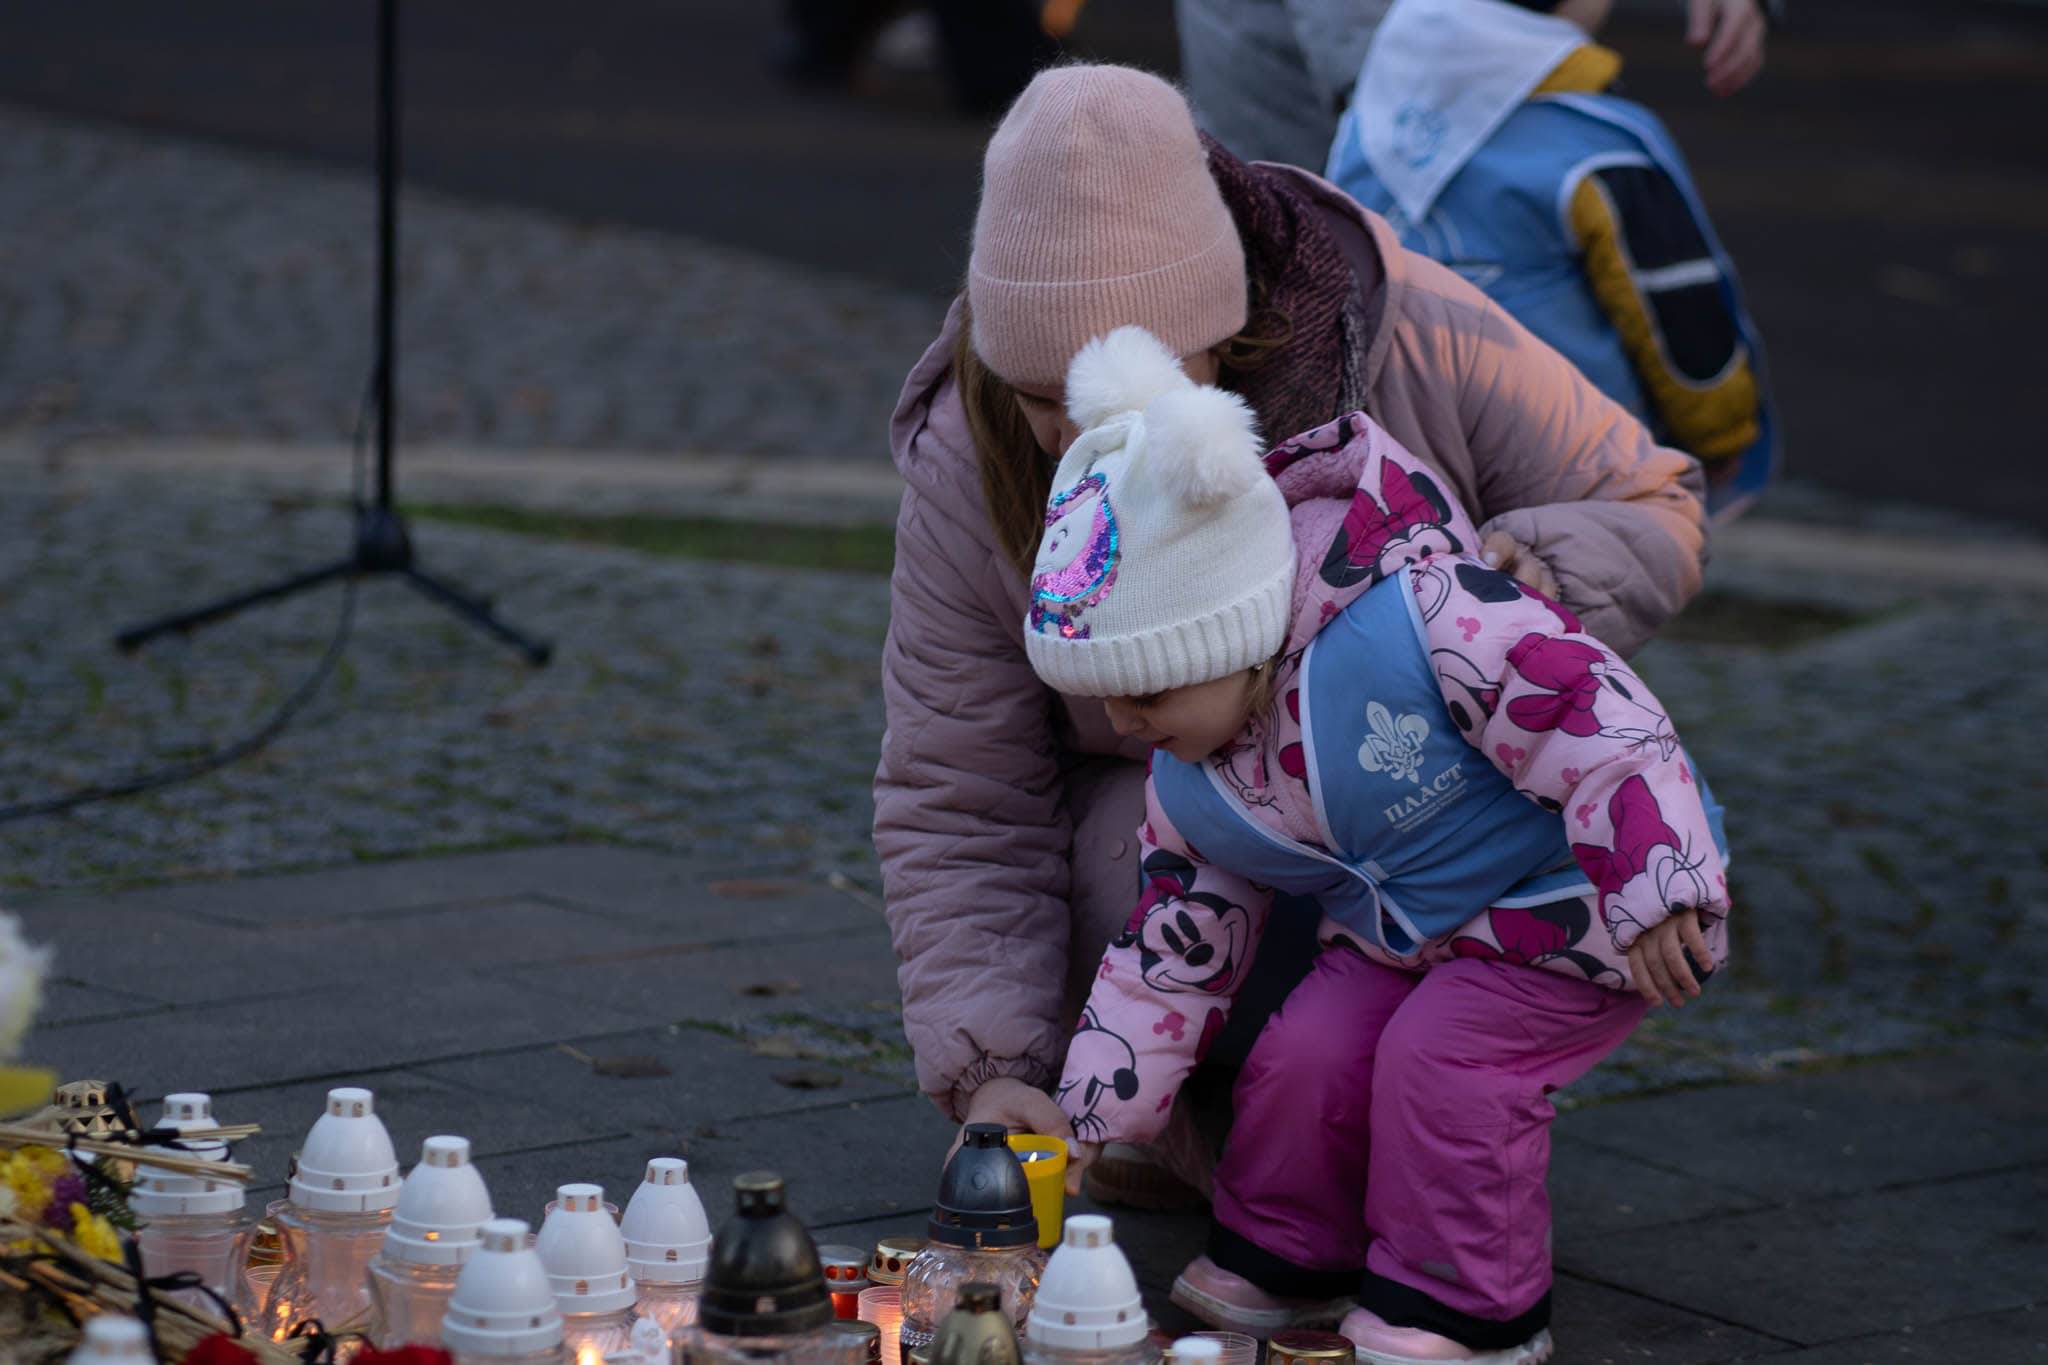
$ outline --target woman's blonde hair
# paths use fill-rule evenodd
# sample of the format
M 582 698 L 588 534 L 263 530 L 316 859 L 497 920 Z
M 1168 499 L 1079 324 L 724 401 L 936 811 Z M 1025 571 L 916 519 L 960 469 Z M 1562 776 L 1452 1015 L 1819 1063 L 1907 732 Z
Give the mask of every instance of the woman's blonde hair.
M 1056 462 L 1039 447 L 1014 390 L 982 361 L 972 346 L 972 319 L 963 293 L 953 357 L 955 376 L 977 458 L 986 511 L 1001 554 L 1022 574 L 1028 575 L 1036 556 Z M 1219 360 L 1220 385 L 1228 389 L 1230 374 L 1258 368 L 1288 342 L 1290 331 L 1286 317 L 1259 304 L 1265 290 L 1253 283 L 1254 304 L 1244 328 L 1213 348 Z

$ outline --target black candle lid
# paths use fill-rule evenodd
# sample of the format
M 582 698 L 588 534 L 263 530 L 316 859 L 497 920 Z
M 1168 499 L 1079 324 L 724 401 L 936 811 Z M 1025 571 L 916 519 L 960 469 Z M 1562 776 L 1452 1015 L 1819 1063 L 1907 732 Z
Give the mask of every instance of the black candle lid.
M 1038 1230 L 1022 1165 L 1007 1145 L 1007 1130 L 999 1124 L 968 1124 L 962 1145 L 943 1172 L 939 1195 L 927 1225 L 930 1241 L 955 1246 L 995 1250 L 1037 1244 Z
M 719 1229 L 712 1243 L 710 1262 L 699 1306 L 699 1322 L 707 1332 L 736 1337 L 781 1335 L 824 1327 L 835 1319 L 815 1244 L 800 1222 L 784 1209 L 784 1181 L 771 1172 L 752 1172 L 734 1180 L 736 1214 Z

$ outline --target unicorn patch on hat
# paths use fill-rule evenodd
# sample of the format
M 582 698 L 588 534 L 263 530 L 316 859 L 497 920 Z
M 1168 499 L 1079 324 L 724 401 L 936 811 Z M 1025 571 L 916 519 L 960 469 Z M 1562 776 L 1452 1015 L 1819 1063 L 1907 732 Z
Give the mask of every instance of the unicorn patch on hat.
M 1103 600 L 1114 585 L 1120 556 L 1118 521 L 1109 497 L 1109 480 L 1099 469 L 1051 498 L 1045 516 L 1045 533 L 1034 565 L 1029 626 L 1042 634 L 1050 630 L 1067 639 L 1088 639 L 1089 628 L 1079 620 L 1082 612 Z

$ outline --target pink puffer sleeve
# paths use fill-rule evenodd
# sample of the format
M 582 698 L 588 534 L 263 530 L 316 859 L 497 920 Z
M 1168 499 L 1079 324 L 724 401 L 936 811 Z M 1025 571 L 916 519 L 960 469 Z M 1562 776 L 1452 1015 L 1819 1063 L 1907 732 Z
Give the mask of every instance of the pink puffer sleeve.
M 886 728 L 876 781 L 874 830 L 904 1006 L 904 1025 L 922 1089 L 951 1117 L 984 1080 L 1004 1074 L 1046 1087 L 1054 1079 L 1067 1037 L 1060 1017 L 1069 943 L 1070 824 L 1063 805 L 1050 719 L 1051 695 L 1027 666 L 997 573 L 1003 568 L 984 540 L 913 490 L 905 494 L 899 517 L 890 625 L 882 659 Z
M 1598 914 L 1616 954 L 1625 954 L 1640 934 L 1681 909 L 1696 909 L 1705 928 L 1718 924 L 1729 910 L 1725 870 L 1687 757 L 1662 705 L 1613 650 L 1585 632 L 1571 613 L 1506 575 L 1467 557 L 1432 558 L 1412 573 L 1433 663 L 1448 709 L 1466 739 L 1529 798 L 1562 818 L 1572 852 L 1596 890 Z
M 1271 906 L 1271 895 L 1239 876 L 1201 860 L 1170 825 L 1147 782 L 1147 824 L 1141 836 L 1141 892 L 1124 931 L 1105 952 L 1079 1028 L 1073 1038 L 1055 1095 L 1082 1141 L 1147 1143 L 1162 1131 L 1179 1088 L 1221 1030 L 1251 964 Z

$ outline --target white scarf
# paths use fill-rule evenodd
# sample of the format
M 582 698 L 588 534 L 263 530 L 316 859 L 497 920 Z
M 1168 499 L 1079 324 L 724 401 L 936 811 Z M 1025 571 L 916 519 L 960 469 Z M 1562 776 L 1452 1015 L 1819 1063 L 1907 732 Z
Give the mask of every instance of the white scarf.
M 1440 191 L 1484 142 L 1568 54 L 1589 42 L 1585 32 L 1570 22 L 1496 0 L 1397 0 L 1377 31 L 1363 63 L 1350 108 L 1367 162 L 1411 223 L 1423 221 Z

